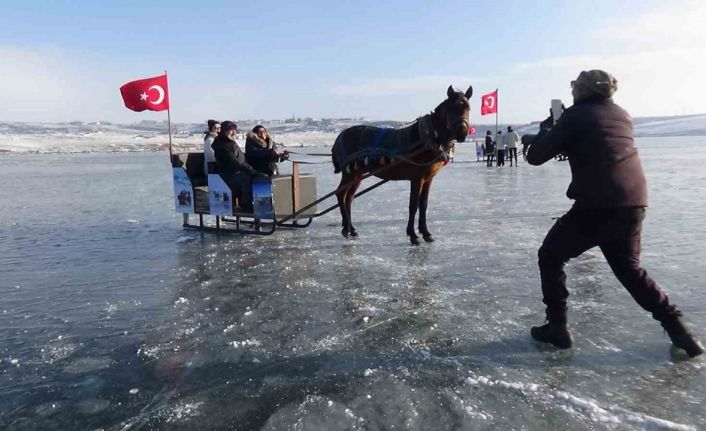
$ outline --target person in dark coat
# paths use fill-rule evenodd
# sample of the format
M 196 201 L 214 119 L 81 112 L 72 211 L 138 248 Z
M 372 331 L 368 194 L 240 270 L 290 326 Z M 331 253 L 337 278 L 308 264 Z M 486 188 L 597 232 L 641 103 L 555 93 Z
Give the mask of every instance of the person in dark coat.
M 259 173 L 246 160 L 245 155 L 234 139 L 237 129 L 236 123 L 229 121 L 224 121 L 221 125 L 221 131 L 215 139 L 212 145 L 220 175 L 229 187 L 238 201 L 241 210 L 248 212 L 252 212 L 252 179 Z
M 492 131 L 488 130 L 485 137 L 485 153 L 487 157 L 486 160 L 486 165 L 492 168 L 495 151 L 495 149 L 492 137 Z
M 287 151 L 277 152 L 276 144 L 269 134 L 266 128 L 261 125 L 257 125 L 246 136 L 245 156 L 248 163 L 259 172 L 269 176 L 278 174 L 277 163 L 288 159 L 289 154 Z
M 536 340 L 551 343 L 560 348 L 570 348 L 574 342 L 568 329 L 566 312 L 568 295 L 564 266 L 567 261 L 598 245 L 614 274 L 635 300 L 663 326 L 674 345 L 693 357 L 703 353 L 704 348 L 681 320 L 681 313 L 640 265 L 642 221 L 645 217 L 647 202 L 647 186 L 638 152 L 634 144 L 632 119 L 625 110 L 613 102 L 612 95 L 617 89 L 617 79 L 600 69 L 581 72 L 572 84 L 573 106 L 567 109 L 550 130 L 542 129 L 528 150 L 527 161 L 533 165 L 540 165 L 564 151 L 568 157 L 573 176 L 566 195 L 576 201 L 570 211 L 558 220 L 548 233 L 538 253 L 543 299 L 546 309 L 547 324 L 532 328 L 531 334 Z

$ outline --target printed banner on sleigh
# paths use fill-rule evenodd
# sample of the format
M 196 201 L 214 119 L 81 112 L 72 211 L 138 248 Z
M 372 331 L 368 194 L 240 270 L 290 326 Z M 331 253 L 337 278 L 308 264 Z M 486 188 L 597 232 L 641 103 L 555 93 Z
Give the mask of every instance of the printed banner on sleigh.
M 233 215 L 233 193 L 218 174 L 209 174 L 208 177 L 209 201 L 210 208 L 209 213 L 212 215 L 224 215 L 229 216 Z
M 192 194 L 193 188 L 186 172 L 183 168 L 173 168 L 174 199 L 175 205 L 175 211 L 178 213 L 194 213 L 194 198 Z

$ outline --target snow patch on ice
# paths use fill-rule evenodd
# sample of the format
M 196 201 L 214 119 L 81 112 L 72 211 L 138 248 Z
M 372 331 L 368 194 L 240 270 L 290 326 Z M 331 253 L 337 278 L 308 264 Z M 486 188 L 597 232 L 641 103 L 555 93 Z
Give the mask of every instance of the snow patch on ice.
M 652 430 L 696 431 L 697 428 L 691 425 L 677 423 L 648 415 L 630 411 L 617 406 L 602 406 L 598 401 L 588 398 L 583 398 L 564 391 L 554 390 L 546 386 L 532 383 L 510 382 L 499 380 L 484 376 L 470 376 L 465 379 L 466 384 L 475 386 L 498 387 L 512 390 L 518 392 L 547 406 L 555 406 L 573 416 L 582 418 L 594 424 L 601 425 L 629 424 L 638 428 Z
M 261 342 L 257 340 L 252 339 L 245 339 L 247 340 L 239 341 L 233 341 L 229 344 L 235 348 L 250 347 L 256 347 L 261 345 Z
M 165 420 L 166 423 L 178 423 L 201 415 L 199 409 L 205 402 L 201 401 L 199 402 L 183 402 L 171 407 L 166 408 L 158 412 L 157 416 Z

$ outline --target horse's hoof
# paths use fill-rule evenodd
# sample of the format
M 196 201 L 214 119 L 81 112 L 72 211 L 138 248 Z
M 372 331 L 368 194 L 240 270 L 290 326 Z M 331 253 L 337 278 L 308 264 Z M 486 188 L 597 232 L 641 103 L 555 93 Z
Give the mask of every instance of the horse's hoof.
M 418 237 L 410 237 L 410 241 L 412 245 L 420 245 L 420 242 Z
M 358 237 L 358 234 L 356 230 L 351 230 L 350 235 L 352 237 Z
M 347 238 L 350 236 L 350 232 L 348 230 L 344 229 L 341 232 L 344 237 Z
M 425 242 L 430 243 L 435 241 L 434 237 L 431 235 L 424 235 L 423 238 Z

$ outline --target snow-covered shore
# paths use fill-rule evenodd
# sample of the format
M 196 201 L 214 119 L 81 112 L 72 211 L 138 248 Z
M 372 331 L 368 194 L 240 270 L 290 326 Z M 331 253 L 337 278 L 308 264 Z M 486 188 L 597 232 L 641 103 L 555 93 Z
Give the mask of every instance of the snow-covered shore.
M 169 143 L 166 123 L 147 121 L 136 124 L 124 125 L 105 123 L 18 123 L 0 122 L 0 153 L 68 153 L 91 152 L 142 152 L 167 150 Z M 332 145 L 339 131 L 356 124 L 368 124 L 380 126 L 399 127 L 404 123 L 394 121 L 372 122 L 361 119 L 305 119 L 280 121 L 239 121 L 241 131 L 247 131 L 254 125 L 260 123 L 265 124 L 278 142 L 288 147 L 318 147 Z M 706 114 L 685 116 L 635 118 L 635 132 L 638 137 L 695 136 L 706 136 Z M 177 151 L 201 151 L 203 124 L 174 124 L 172 130 L 172 144 Z M 512 125 L 521 133 L 536 133 L 538 126 L 537 122 L 524 125 Z M 478 125 L 476 136 L 484 136 L 486 130 L 494 130 L 494 125 Z M 241 134 L 239 141 L 245 140 Z M 499 126 L 504 129 L 506 123 Z

